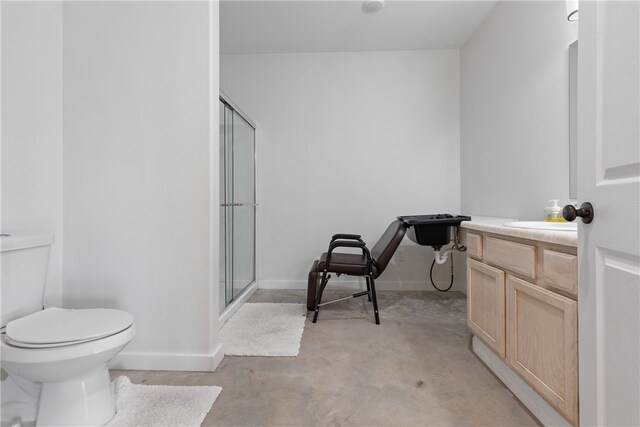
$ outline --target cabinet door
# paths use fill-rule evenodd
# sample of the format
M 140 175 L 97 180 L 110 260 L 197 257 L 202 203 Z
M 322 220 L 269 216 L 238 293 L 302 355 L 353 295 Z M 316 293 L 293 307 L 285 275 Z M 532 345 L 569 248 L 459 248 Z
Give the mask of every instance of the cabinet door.
M 467 323 L 472 332 L 499 355 L 504 358 L 506 349 L 505 344 L 505 272 L 474 260 L 468 259 L 467 278 Z
M 568 418 L 572 422 L 577 423 L 578 400 L 577 395 L 577 302 L 512 276 L 507 276 L 507 318 L 508 364 L 542 396 Z

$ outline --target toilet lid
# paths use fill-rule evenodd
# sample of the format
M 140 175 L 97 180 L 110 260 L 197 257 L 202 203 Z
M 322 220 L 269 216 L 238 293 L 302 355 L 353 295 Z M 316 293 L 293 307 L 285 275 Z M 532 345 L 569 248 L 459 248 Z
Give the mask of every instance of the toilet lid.
M 49 308 L 9 322 L 6 327 L 6 335 L 12 342 L 24 344 L 31 346 L 41 346 L 62 345 L 99 339 L 123 331 L 132 325 L 134 319 L 128 312 L 112 309 L 70 309 Z

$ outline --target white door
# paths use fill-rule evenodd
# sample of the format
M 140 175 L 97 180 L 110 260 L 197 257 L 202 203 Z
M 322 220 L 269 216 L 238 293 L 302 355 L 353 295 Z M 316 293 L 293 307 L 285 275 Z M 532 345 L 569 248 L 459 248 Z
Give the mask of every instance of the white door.
M 580 424 L 640 426 L 640 135 L 639 80 L 640 32 L 639 2 L 635 1 L 580 1 L 578 77 L 578 195 L 581 202 L 591 202 L 595 210 L 592 224 L 584 224 L 579 220 L 579 335 Z

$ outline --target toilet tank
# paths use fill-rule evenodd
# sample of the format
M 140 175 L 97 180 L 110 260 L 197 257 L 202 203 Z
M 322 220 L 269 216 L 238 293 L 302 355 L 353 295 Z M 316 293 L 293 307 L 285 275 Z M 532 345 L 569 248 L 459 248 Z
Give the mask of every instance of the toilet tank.
M 48 268 L 50 247 L 54 240 L 54 236 L 50 234 L 9 233 L 0 236 L 1 307 L 1 325 L 5 326 L 11 320 L 28 315 L 43 309 L 43 300 Z

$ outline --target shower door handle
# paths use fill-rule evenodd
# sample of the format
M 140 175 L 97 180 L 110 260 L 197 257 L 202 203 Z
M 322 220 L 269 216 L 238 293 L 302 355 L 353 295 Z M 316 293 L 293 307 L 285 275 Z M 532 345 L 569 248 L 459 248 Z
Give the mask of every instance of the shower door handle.
M 225 207 L 233 207 L 252 206 L 257 206 L 257 203 L 229 203 L 225 204 L 221 204 L 220 206 Z

